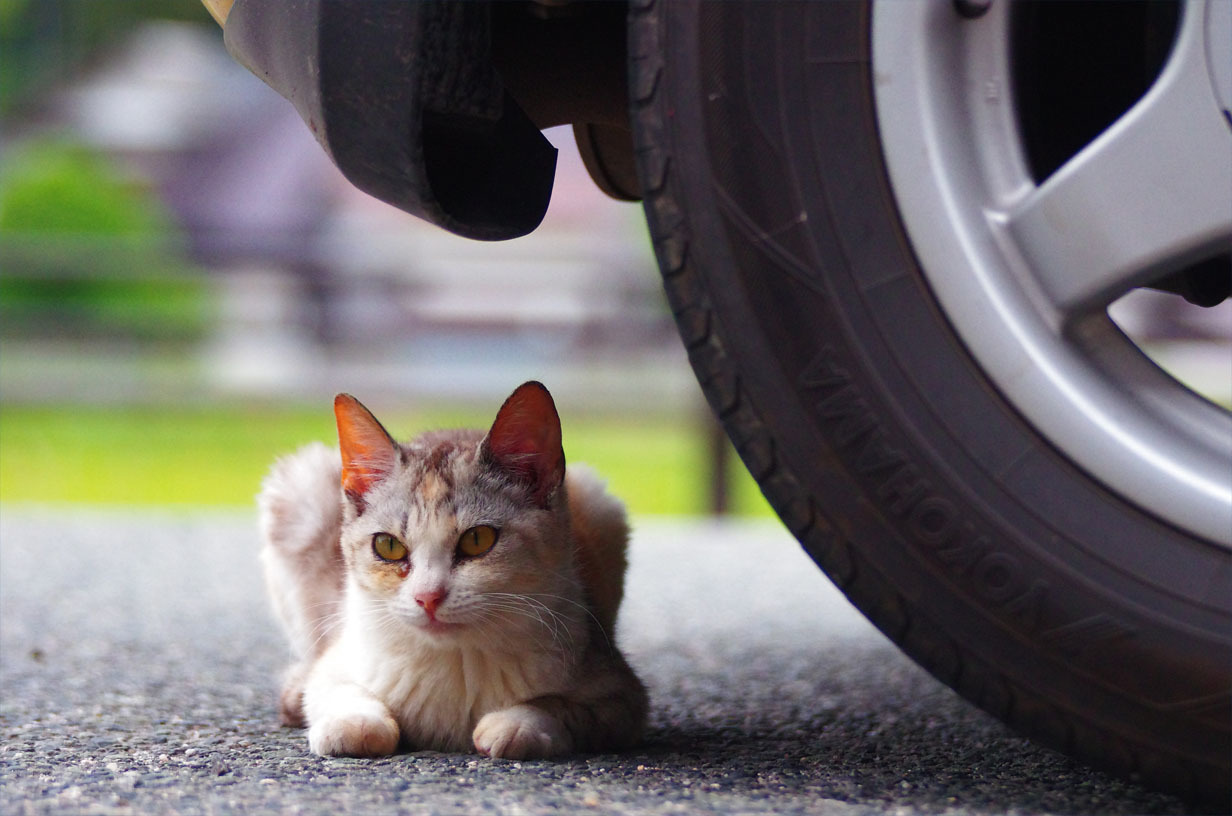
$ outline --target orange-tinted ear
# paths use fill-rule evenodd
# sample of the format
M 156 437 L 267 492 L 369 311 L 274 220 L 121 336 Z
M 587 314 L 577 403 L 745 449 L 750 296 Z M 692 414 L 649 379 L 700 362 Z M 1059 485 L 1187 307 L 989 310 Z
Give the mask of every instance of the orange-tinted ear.
M 375 483 L 392 471 L 399 456 L 397 445 L 376 418 L 357 400 L 346 393 L 335 396 L 334 407 L 338 430 L 342 465 L 342 487 L 361 512 L 364 508 L 363 497 Z
M 528 485 L 537 504 L 546 508 L 553 494 L 563 481 L 565 470 L 565 459 L 562 447 L 560 421 L 551 395 L 541 383 L 532 381 L 519 386 L 502 406 L 483 444 L 484 453 L 491 462 L 516 479 Z

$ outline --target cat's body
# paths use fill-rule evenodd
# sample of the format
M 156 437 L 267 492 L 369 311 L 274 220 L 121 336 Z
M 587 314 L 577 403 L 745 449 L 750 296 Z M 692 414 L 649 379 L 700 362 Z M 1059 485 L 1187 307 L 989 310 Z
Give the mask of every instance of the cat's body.
M 275 464 L 259 499 L 267 586 L 298 661 L 289 670 L 280 703 L 284 723 L 308 726 L 311 749 L 326 755 L 384 755 L 397 749 L 474 750 L 497 757 L 542 757 L 582 750 L 615 750 L 639 738 L 646 712 L 645 691 L 614 644 L 614 624 L 623 589 L 627 528 L 622 507 L 591 472 L 573 466 L 566 476 L 557 417 L 546 390 L 532 382 L 516 390 L 487 434 L 475 431 L 435 432 L 398 446 L 364 408 L 347 396 L 336 401 L 341 451 L 314 444 Z

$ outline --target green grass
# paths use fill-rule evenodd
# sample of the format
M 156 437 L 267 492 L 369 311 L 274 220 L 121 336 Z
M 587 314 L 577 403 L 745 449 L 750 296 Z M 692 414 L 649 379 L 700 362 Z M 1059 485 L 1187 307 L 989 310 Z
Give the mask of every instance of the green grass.
M 265 406 L 158 409 L 150 408 L 32 407 L 0 405 L 0 502 L 140 506 L 217 507 L 250 507 L 270 462 L 277 456 L 311 440 L 334 441 L 335 431 L 330 407 L 308 409 Z M 563 430 L 568 461 L 592 464 L 635 514 L 695 514 L 707 511 L 708 466 L 705 436 L 698 424 L 684 419 L 655 418 L 624 421 L 593 417 L 565 418 Z M 382 416 L 394 436 L 404 439 L 428 428 L 487 425 L 491 417 L 455 412 Z M 733 455 L 730 480 L 734 513 L 771 515 L 755 485 Z

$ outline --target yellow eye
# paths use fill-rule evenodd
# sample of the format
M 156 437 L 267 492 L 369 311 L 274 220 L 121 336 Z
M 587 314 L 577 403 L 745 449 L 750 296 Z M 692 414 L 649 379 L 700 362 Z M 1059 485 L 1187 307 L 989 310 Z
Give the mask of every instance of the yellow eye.
M 374 553 L 380 558 L 387 561 L 400 561 L 408 555 L 407 549 L 403 543 L 393 536 L 387 533 L 379 533 L 373 536 L 372 545 Z
M 460 536 L 457 548 L 458 554 L 462 557 L 475 557 L 487 553 L 495 544 L 499 535 L 499 529 L 486 525 L 480 525 L 469 529 Z

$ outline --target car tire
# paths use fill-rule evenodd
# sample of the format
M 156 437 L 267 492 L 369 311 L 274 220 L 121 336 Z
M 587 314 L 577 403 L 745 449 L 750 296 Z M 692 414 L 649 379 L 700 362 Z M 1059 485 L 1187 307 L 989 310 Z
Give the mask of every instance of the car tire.
M 1197 799 L 1226 803 L 1230 788 L 1232 656 L 1232 550 L 1157 517 L 1102 483 L 1037 430 L 987 376 L 942 309 L 918 260 L 891 187 L 876 117 L 870 42 L 871 11 L 867 3 L 638 2 L 631 9 L 629 33 L 631 111 L 645 210 L 668 298 L 697 377 L 745 464 L 787 527 L 819 565 L 878 628 L 942 682 L 1029 737 L 1104 769 Z

